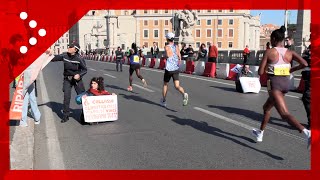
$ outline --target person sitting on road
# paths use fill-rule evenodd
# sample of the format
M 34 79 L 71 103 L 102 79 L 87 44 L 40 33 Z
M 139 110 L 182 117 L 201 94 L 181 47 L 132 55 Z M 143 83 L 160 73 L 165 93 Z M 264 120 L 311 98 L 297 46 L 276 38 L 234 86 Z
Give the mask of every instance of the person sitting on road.
M 235 82 L 237 92 L 243 93 L 243 91 L 240 81 L 240 77 L 254 77 L 253 73 L 251 72 L 249 68 L 250 68 L 249 65 L 244 65 L 241 71 L 241 73 L 240 71 L 237 75 L 237 78 Z
M 82 97 L 91 96 L 109 95 L 115 95 L 115 93 L 112 93 L 112 94 L 104 89 L 104 78 L 102 77 L 93 77 L 90 82 L 90 89 L 83 93 L 76 96 L 76 103 L 80 105 L 81 103 L 82 105 Z M 85 124 L 83 111 L 83 109 L 80 118 L 80 120 L 82 124 Z

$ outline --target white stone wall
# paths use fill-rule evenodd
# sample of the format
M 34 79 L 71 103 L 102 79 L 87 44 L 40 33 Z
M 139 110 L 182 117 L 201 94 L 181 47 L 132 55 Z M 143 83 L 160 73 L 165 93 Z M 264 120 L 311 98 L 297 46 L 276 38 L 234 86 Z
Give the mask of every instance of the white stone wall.
M 302 53 L 308 46 L 311 43 L 309 42 L 310 36 L 310 31 L 311 15 L 311 11 L 309 10 L 298 10 L 297 24 L 297 28 L 294 39 L 294 43 L 296 48 L 296 50 L 298 53 Z
M 82 50 L 90 49 L 89 47 L 91 46 L 91 49 L 102 49 L 105 48 L 103 41 L 107 37 L 102 35 L 106 35 L 106 19 L 102 16 L 85 16 L 78 22 L 79 24 L 79 46 L 80 44 Z M 93 27 L 98 25 L 102 26 L 101 27 L 97 29 Z M 101 35 L 101 36 L 93 36 L 91 35 Z

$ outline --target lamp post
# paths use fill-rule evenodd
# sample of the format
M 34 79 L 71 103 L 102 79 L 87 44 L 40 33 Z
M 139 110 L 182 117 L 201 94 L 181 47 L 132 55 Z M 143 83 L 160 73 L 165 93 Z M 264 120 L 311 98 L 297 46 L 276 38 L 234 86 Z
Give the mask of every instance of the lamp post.
M 118 22 L 118 17 L 116 16 L 110 15 L 110 11 L 109 9 L 106 16 L 104 16 L 106 19 L 106 31 L 107 35 L 106 33 L 107 38 L 107 42 L 106 43 L 107 47 L 110 47 L 110 19 L 112 18 L 116 18 Z M 118 23 L 117 24 L 118 26 Z

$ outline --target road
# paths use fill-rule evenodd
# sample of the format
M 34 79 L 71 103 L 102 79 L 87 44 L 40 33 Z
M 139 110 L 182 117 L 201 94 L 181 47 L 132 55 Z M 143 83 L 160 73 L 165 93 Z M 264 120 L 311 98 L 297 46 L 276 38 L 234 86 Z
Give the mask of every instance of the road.
M 264 141 L 257 144 L 251 134 L 251 128 L 259 128 L 262 117 L 262 105 L 268 97 L 264 87 L 259 94 L 241 94 L 236 92 L 233 81 L 224 80 L 184 74 L 180 74 L 180 83 L 189 95 L 189 106 L 182 106 L 182 97 L 174 88 L 171 82 L 167 99 L 167 108 L 163 108 L 159 104 L 162 88 L 163 71 L 149 68 L 142 68 L 141 73 L 149 85 L 144 89 L 140 80 L 134 75 L 133 93 L 126 90 L 128 83 L 128 66 L 123 66 L 124 72 L 116 72 L 114 63 L 87 61 L 88 71 L 84 78 L 85 88 L 88 89 L 90 79 L 95 76 L 102 76 L 105 80 L 106 90 L 118 94 L 119 117 L 117 121 L 84 126 L 79 123 L 79 118 L 81 107 L 74 102 L 75 91 L 72 92 L 71 105 L 72 112 L 70 120 L 66 123 L 61 124 L 63 95 L 62 88 L 62 80 L 63 62 L 51 62 L 44 70 L 39 80 L 40 93 L 38 100 L 39 106 L 42 113 L 42 120 L 40 125 L 35 126 L 34 135 L 34 169 L 193 169 L 310 169 L 310 151 L 308 151 L 304 135 L 293 129 L 284 121 L 280 117 L 274 108 L 272 112 L 272 118 L 264 134 Z M 300 99 L 301 94 L 290 92 L 285 98 L 291 113 L 303 124 L 307 124 L 306 114 Z

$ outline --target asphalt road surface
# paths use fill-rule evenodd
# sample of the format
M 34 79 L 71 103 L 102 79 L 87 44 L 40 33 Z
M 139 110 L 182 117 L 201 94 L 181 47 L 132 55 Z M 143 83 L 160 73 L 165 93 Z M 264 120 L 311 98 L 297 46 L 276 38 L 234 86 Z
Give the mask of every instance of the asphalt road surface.
M 38 83 L 41 90 L 38 97 L 38 101 L 42 115 L 41 124 L 35 127 L 34 169 L 144 169 L 295 169 L 310 169 L 310 155 L 304 135 L 295 130 L 279 117 L 275 109 L 273 109 L 271 120 L 264 134 L 264 139 L 262 143 L 256 143 L 251 133 L 251 128 L 258 128 L 263 117 L 262 112 L 262 106 L 268 97 L 264 87 L 259 94 L 241 94 L 236 92 L 233 81 L 209 78 L 194 75 L 180 74 L 180 83 L 189 95 L 189 106 L 182 106 L 182 96 L 175 90 L 171 80 L 167 100 L 167 109 L 159 105 L 162 90 L 163 70 L 142 68 L 141 74 L 147 81 L 148 85 L 145 89 L 134 73 L 133 92 L 128 92 L 128 66 L 123 67 L 123 72 L 116 72 L 114 63 L 87 61 L 88 71 L 84 78 L 85 86 L 88 90 L 90 79 L 95 76 L 104 76 L 106 90 L 118 94 L 119 120 L 112 122 L 101 123 L 96 125 L 80 125 L 79 120 L 81 106 L 76 104 L 74 100 L 76 91 L 72 90 L 71 106 L 72 112 L 70 120 L 66 123 L 61 124 L 63 95 L 62 89 L 63 75 L 63 62 L 52 62 L 45 68 Z M 300 99 L 301 94 L 290 92 L 285 98 L 290 111 L 302 124 L 307 124 L 306 114 Z

